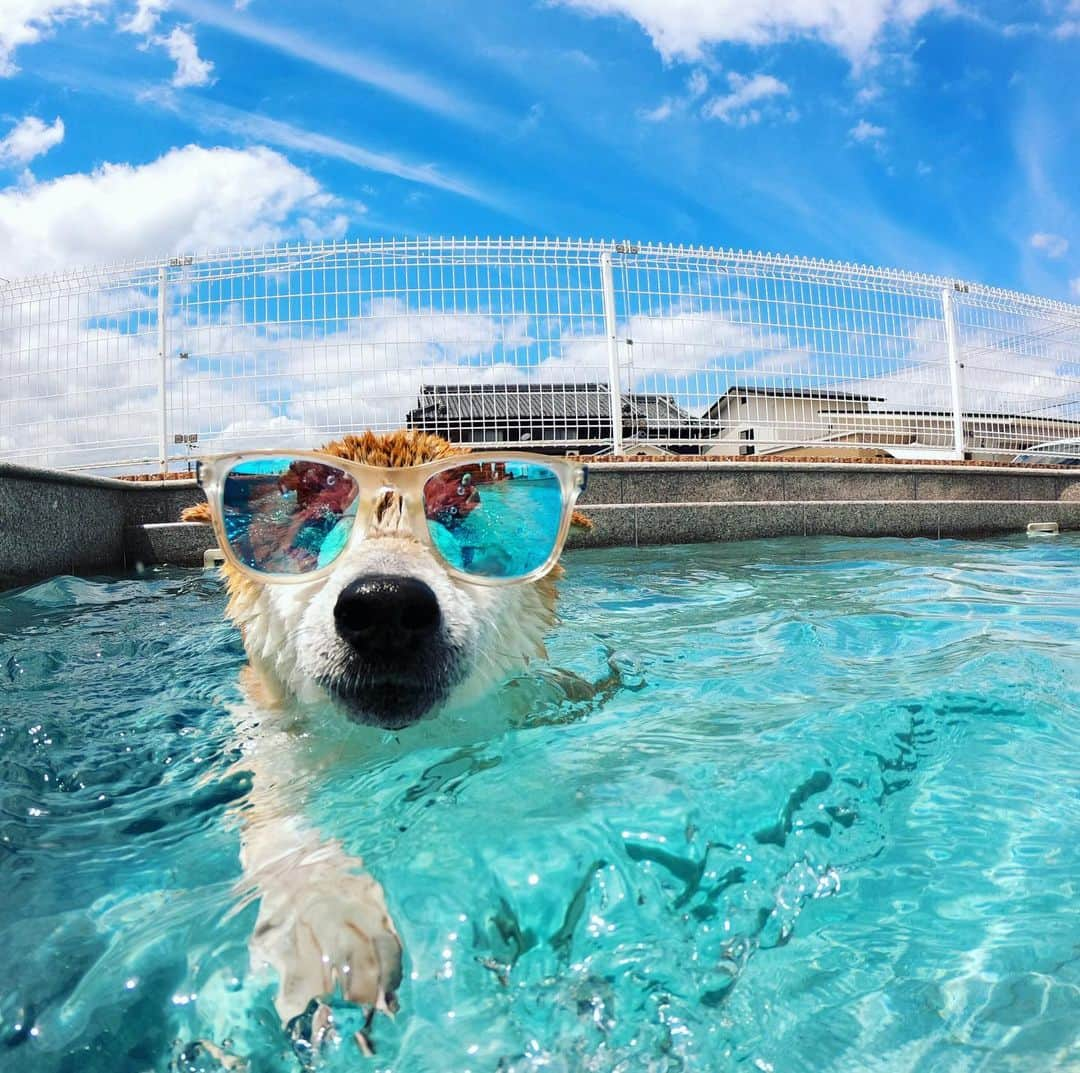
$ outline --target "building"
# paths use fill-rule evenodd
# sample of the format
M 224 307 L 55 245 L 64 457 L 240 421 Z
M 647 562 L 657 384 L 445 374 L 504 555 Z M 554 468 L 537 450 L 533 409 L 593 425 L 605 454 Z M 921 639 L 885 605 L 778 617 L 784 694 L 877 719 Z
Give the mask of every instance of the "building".
M 885 409 L 883 397 L 827 390 L 734 386 L 707 409 L 704 418 L 720 427 L 717 441 L 707 452 L 714 455 L 804 453 L 809 447 L 840 454 L 868 447 L 880 448 L 895 458 L 928 458 L 952 456 L 955 446 L 955 425 L 952 410 Z M 1060 418 L 1012 413 L 968 412 L 961 415 L 965 454 L 985 459 L 1007 461 L 1036 443 L 1080 436 L 1080 422 Z
M 811 453 L 856 457 L 875 454 L 914 459 L 954 456 L 955 426 L 951 410 L 887 409 L 885 397 L 843 391 L 737 385 L 730 388 L 700 416 L 694 416 L 670 395 L 638 392 L 622 395 L 621 435 L 627 449 L 642 445 L 650 453 L 659 450 L 681 454 L 798 456 Z M 515 445 L 543 451 L 593 453 L 611 448 L 610 394 L 606 383 L 525 383 L 422 385 L 416 407 L 406 415 L 407 427 L 438 434 L 452 442 L 470 445 Z M 1034 445 L 1051 440 L 1080 438 L 1080 421 L 1021 414 L 969 412 L 962 415 L 965 454 L 1005 462 Z
M 902 458 L 928 458 L 952 453 L 955 442 L 954 414 L 950 411 L 908 410 L 881 410 L 872 410 L 868 427 L 854 428 L 850 414 L 822 411 L 822 418 L 826 425 L 829 443 L 860 443 L 871 442 L 884 446 L 891 455 Z M 1080 421 L 1029 414 L 982 412 L 963 412 L 961 420 L 965 456 L 992 461 L 1010 461 L 1018 454 L 1035 445 L 1049 441 L 1080 437 Z
M 717 441 L 710 453 L 746 455 L 776 450 L 782 446 L 801 446 L 820 441 L 828 426 L 823 414 L 836 413 L 857 415 L 869 413 L 872 404 L 885 402 L 883 397 L 816 389 L 778 388 L 735 385 L 708 408 L 702 419 L 718 427 Z
M 520 444 L 541 449 L 592 453 L 611 445 L 611 396 L 606 383 L 539 383 L 424 385 L 420 390 L 417 407 L 406 415 L 406 427 L 440 435 L 451 442 L 471 445 Z M 622 395 L 622 436 L 625 443 L 645 442 L 670 450 L 699 450 L 689 442 L 715 435 L 713 424 L 694 418 L 666 394 L 637 393 Z

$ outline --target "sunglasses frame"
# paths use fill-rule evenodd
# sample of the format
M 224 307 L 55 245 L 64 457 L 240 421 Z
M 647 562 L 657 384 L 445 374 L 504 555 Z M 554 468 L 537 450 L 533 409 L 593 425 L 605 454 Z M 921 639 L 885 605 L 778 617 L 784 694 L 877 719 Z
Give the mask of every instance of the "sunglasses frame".
M 519 451 L 484 451 L 464 452 L 409 467 L 378 467 L 316 451 L 266 450 L 233 452 L 205 457 L 197 462 L 196 480 L 206 495 L 220 549 L 232 567 L 255 580 L 277 584 L 307 583 L 330 574 L 346 551 L 359 540 L 368 540 L 378 503 L 388 491 L 400 495 L 414 538 L 428 547 L 453 578 L 472 584 L 495 586 L 526 583 L 544 576 L 554 565 L 562 551 L 570 526 L 574 507 L 587 482 L 587 466 L 559 457 Z M 530 573 L 507 578 L 470 574 L 453 566 L 440 551 L 429 533 L 423 494 L 426 481 L 435 474 L 464 465 L 486 462 L 520 462 L 546 467 L 558 478 L 562 495 L 562 513 L 557 535 L 547 559 Z M 308 461 L 334 467 L 348 474 L 357 485 L 357 506 L 352 529 L 337 556 L 327 564 L 309 572 L 296 574 L 262 572 L 244 563 L 230 546 L 224 523 L 224 497 L 226 477 L 238 463 L 266 458 L 286 458 L 292 461 Z

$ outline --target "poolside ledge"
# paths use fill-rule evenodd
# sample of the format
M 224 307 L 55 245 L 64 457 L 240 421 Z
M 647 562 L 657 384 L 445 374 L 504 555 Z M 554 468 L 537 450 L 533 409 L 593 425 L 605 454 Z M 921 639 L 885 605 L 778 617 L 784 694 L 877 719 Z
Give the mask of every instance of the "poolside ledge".
M 595 524 L 591 533 L 571 533 L 571 548 L 701 542 L 810 535 L 891 536 L 940 538 L 1024 531 L 1029 522 L 1056 522 L 1062 530 L 1080 528 L 1080 473 L 1068 469 L 934 464 L 779 462 L 625 462 L 592 463 L 588 488 L 580 504 Z M 202 566 L 204 552 L 215 543 L 210 526 L 179 523 L 180 510 L 203 499 L 193 480 L 131 482 L 0 463 L 0 588 L 62 573 L 91 573 L 158 564 Z

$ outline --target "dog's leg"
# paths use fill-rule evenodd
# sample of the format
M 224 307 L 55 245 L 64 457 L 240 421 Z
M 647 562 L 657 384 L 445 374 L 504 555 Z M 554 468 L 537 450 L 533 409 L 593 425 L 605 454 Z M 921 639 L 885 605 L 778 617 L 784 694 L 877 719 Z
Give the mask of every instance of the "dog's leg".
M 284 1024 L 306 1011 L 312 999 L 321 1000 L 339 991 L 345 1000 L 381 1011 L 392 1009 L 401 974 L 401 943 L 387 911 L 382 887 L 369 875 L 362 873 L 362 860 L 348 855 L 336 841 L 323 839 L 313 831 L 283 820 L 267 824 L 261 820 L 247 826 L 243 838 L 244 879 L 259 899 L 259 911 L 250 946 L 253 967 L 274 969 L 279 983 L 275 1005 Z
M 349 855 L 338 841 L 323 837 L 300 817 L 299 803 L 288 788 L 297 784 L 297 751 L 286 732 L 261 730 L 251 737 L 240 766 L 253 774 L 253 784 L 242 813 L 241 848 L 244 887 L 249 897 L 259 899 L 258 915 L 250 946 L 252 966 L 257 972 L 267 968 L 276 973 L 278 986 L 275 1004 L 283 1024 L 290 1024 L 316 1003 L 339 993 L 348 1001 L 376 1011 L 392 1011 L 401 977 L 401 943 L 388 912 L 382 887 L 364 871 L 362 859 Z

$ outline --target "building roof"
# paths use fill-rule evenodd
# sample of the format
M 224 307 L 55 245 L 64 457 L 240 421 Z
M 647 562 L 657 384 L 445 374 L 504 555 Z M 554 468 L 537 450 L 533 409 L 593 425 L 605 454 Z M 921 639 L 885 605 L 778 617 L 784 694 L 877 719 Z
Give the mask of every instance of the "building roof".
M 731 400 L 736 397 L 743 396 L 772 399 L 800 399 L 813 401 L 832 402 L 880 403 L 886 401 L 883 397 L 813 388 L 775 387 L 762 387 L 746 385 L 736 385 L 731 387 L 706 410 L 704 418 L 716 418 L 723 410 L 731 408 Z
M 739 396 L 743 395 L 776 398 L 804 398 L 816 400 L 874 402 L 882 402 L 886 401 L 883 397 L 813 388 L 775 387 L 763 387 L 744 385 L 734 385 L 728 389 L 714 405 L 718 404 L 731 396 Z
M 407 415 L 408 424 L 455 423 L 488 423 L 503 420 L 549 422 L 610 422 L 610 394 L 606 383 L 584 383 L 538 383 L 427 385 L 421 387 L 417 407 Z M 622 396 L 623 417 L 645 428 L 674 428 L 690 423 L 695 420 L 669 396 L 655 393 L 630 393 Z

